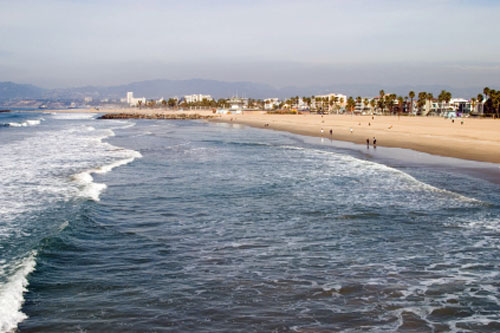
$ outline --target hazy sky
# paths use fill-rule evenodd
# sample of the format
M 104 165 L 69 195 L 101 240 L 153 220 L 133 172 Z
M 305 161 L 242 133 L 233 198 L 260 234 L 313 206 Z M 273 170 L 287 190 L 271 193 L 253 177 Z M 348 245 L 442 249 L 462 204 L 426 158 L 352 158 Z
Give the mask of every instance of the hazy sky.
M 359 84 L 373 83 L 388 84 L 448 84 L 454 86 L 500 86 L 500 0 L 303 0 L 143 0 L 139 1 L 117 0 L 0 0 L 0 80 L 36 84 L 48 88 L 69 86 L 118 84 L 157 78 L 174 79 L 204 78 L 234 81 L 256 81 L 278 86 L 340 83 Z

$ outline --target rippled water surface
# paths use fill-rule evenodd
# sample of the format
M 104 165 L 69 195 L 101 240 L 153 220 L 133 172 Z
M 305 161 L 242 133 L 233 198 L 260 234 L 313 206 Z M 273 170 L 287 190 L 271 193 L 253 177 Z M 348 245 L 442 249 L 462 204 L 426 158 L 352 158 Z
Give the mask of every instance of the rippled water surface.
M 290 134 L 219 124 L 188 121 L 100 121 L 80 115 L 48 115 L 35 127 L 6 127 L 0 130 L 0 137 L 10 138 L 2 147 L 1 168 L 7 171 L 0 193 L 8 204 L 1 214 L 0 312 L 12 319 L 0 323 L 0 331 L 17 326 L 21 332 L 56 331 L 295 332 L 388 332 L 495 332 L 500 330 L 499 232 L 500 228 L 500 185 L 461 173 L 451 168 L 399 163 L 396 167 L 360 152 L 309 140 Z

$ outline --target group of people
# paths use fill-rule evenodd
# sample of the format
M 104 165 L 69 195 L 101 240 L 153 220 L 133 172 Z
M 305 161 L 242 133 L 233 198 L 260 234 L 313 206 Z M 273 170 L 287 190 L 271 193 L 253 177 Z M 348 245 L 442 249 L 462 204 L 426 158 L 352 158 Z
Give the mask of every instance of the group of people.
M 373 147 L 376 148 L 376 145 L 377 141 L 375 137 L 373 137 Z M 369 148 L 370 144 L 370 140 L 368 137 L 366 140 L 367 148 Z

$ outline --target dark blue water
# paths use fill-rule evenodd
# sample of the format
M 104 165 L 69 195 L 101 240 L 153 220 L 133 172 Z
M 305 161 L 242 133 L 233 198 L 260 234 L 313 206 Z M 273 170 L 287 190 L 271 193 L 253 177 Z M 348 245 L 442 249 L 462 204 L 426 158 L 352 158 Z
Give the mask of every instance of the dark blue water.
M 46 115 L 38 126 L 0 129 L 2 170 L 7 169 L 2 185 L 11 187 L 0 194 L 8 199 L 8 210 L 2 212 L 1 246 L 0 315 L 3 332 L 16 327 L 22 332 L 49 331 L 298 332 L 338 331 L 465 332 L 494 332 L 500 330 L 500 281 L 499 276 L 500 186 L 447 164 L 441 165 L 395 162 L 356 149 L 279 132 L 195 121 L 98 121 L 86 115 Z M 474 164 L 481 174 L 483 164 Z

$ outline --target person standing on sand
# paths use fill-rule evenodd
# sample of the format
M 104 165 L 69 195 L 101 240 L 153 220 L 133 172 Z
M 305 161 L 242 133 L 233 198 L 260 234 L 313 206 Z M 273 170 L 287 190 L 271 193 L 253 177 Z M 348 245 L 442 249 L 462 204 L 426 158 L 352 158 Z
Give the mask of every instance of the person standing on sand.
M 377 140 L 375 139 L 377 138 L 373 137 L 373 145 L 375 148 Z
M 324 131 L 322 127 L 321 129 L 320 133 L 321 131 L 321 136 L 323 136 Z
M 334 135 L 333 134 L 333 130 L 331 128 L 330 130 L 330 136 Z
M 370 142 L 369 138 L 366 139 L 367 149 L 369 149 L 369 146 Z
M 353 133 L 353 129 L 351 127 L 350 129 L 350 133 L 352 134 Z

